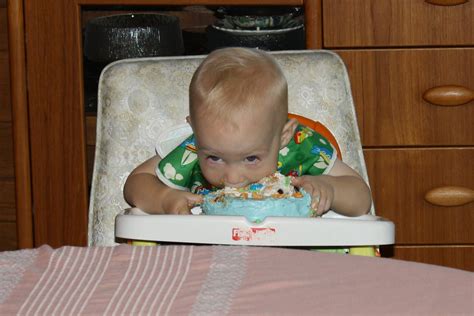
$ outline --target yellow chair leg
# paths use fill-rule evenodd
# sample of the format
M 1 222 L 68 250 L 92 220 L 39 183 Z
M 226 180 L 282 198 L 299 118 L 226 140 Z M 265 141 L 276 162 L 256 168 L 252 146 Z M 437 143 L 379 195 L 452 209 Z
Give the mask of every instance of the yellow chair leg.
M 155 246 L 160 245 L 157 242 L 149 241 L 133 240 L 129 240 L 128 243 L 129 245 L 138 246 Z
M 349 254 L 354 255 L 364 256 L 368 256 L 373 257 L 380 256 L 377 251 L 376 247 L 370 246 L 363 246 L 359 247 L 351 247 L 349 250 Z

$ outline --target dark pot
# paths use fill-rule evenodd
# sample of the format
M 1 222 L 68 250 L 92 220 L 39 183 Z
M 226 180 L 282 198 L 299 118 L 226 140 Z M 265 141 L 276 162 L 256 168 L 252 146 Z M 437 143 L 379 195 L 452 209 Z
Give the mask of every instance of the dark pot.
M 305 49 L 305 33 L 303 25 L 286 29 L 268 30 L 241 30 L 227 29 L 213 25 L 212 25 L 207 28 L 208 48 L 211 51 L 218 48 L 227 47 L 248 47 L 257 48 L 269 51 L 286 50 L 296 50 Z
M 119 59 L 143 57 L 160 56 L 182 55 L 184 51 L 182 35 L 178 18 L 173 16 L 154 14 L 124 14 L 120 15 L 105 16 L 93 19 L 87 23 L 84 33 L 84 51 L 85 57 L 91 61 L 101 63 L 108 63 Z

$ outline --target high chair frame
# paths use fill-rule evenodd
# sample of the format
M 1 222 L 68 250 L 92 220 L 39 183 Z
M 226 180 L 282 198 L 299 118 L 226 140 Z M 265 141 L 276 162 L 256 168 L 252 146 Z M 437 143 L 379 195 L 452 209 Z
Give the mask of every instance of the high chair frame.
M 394 226 L 392 222 L 376 216 L 372 206 L 371 214 L 349 219 L 330 211 L 321 218 L 298 218 L 270 217 L 258 224 L 248 222 L 244 217 L 198 215 L 147 215 L 137 209 L 129 209 L 123 198 L 122 189 L 128 175 L 135 166 L 155 154 L 164 145 L 158 139 L 183 123 L 188 112 L 188 87 L 192 74 L 205 56 L 159 57 L 122 60 L 108 65 L 103 71 L 99 82 L 96 151 L 89 212 L 89 245 L 114 245 L 118 239 L 126 239 L 171 242 L 260 245 L 271 246 L 357 246 L 394 244 Z M 289 82 L 289 111 L 320 122 L 330 130 L 337 140 L 344 161 L 368 180 L 347 73 L 342 60 L 334 53 L 322 50 L 316 51 L 305 50 L 273 53 Z M 180 142 L 172 137 L 166 140 L 169 146 Z

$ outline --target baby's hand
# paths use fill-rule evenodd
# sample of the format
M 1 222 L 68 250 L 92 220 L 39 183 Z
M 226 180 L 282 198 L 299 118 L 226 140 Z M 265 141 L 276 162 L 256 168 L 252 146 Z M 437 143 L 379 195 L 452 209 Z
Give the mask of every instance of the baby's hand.
M 197 204 L 202 203 L 203 199 L 201 195 L 194 194 L 189 192 L 174 189 L 170 189 L 168 194 L 166 194 L 162 201 L 162 207 L 166 214 L 176 214 L 180 215 L 185 214 L 191 214 L 190 210 Z
M 325 175 L 317 176 L 305 175 L 307 176 L 296 177 L 292 180 L 292 184 L 297 187 L 301 187 L 310 195 L 312 200 L 311 207 L 315 212 L 316 215 L 319 216 L 327 212 L 331 206 L 334 200 L 334 188 L 329 182 L 325 181 Z

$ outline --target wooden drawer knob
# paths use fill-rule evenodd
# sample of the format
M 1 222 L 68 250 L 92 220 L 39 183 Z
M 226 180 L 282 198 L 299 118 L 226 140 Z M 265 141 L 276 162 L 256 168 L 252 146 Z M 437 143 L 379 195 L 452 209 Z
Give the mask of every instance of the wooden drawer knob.
M 466 3 L 470 0 L 425 0 L 425 2 L 435 5 L 444 6 L 452 6 Z
M 474 190 L 468 189 L 470 188 L 451 186 L 445 186 L 432 189 L 425 194 L 425 200 L 430 203 L 434 205 L 441 206 L 460 206 L 474 201 Z
M 447 85 L 445 86 L 440 86 L 432 88 L 426 91 L 423 95 L 423 99 L 428 102 L 435 105 L 448 106 L 453 106 L 462 105 L 468 103 L 474 99 L 474 92 L 468 88 L 460 86 L 452 85 Z

